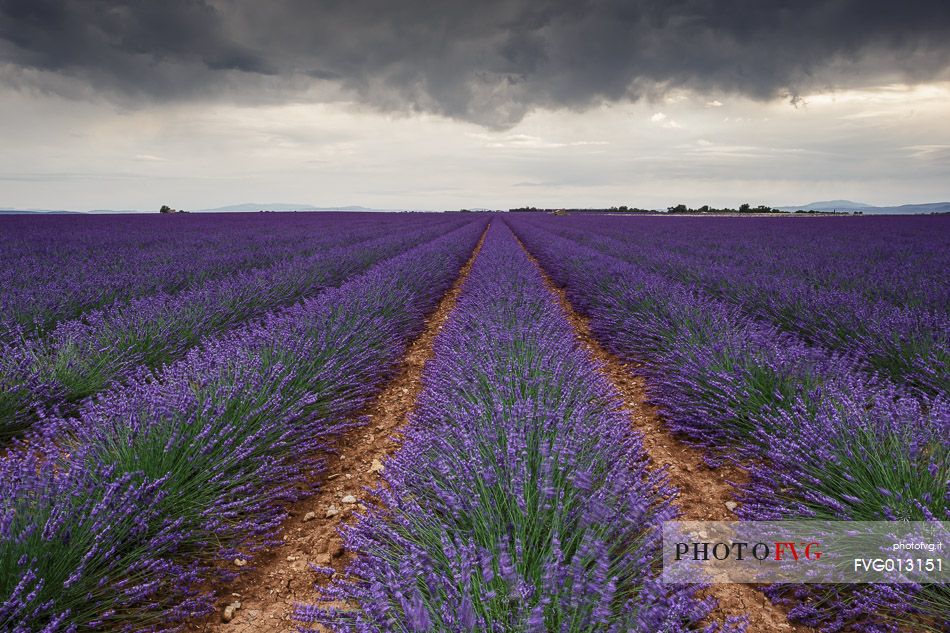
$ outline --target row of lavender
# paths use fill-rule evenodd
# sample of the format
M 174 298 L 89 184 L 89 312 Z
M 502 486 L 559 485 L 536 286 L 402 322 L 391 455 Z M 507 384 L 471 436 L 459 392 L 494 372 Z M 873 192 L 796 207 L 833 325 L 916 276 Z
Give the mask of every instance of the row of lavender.
M 950 310 L 950 281 L 943 272 L 950 266 L 950 229 L 946 218 L 929 216 L 801 219 L 789 218 L 715 218 L 675 217 L 662 218 L 630 217 L 619 223 L 614 216 L 567 217 L 563 224 L 597 234 L 617 237 L 642 249 L 658 245 L 675 254 L 699 257 L 707 261 L 744 266 L 751 272 L 761 271 L 781 277 L 787 276 L 803 280 L 813 287 L 857 291 L 870 300 L 884 300 L 899 306 L 918 306 L 944 312 Z
M 374 227 L 375 238 L 277 262 L 270 266 L 241 272 L 175 293 L 162 292 L 86 313 L 81 318 L 60 323 L 46 338 L 22 339 L 0 345 L 0 439 L 9 438 L 31 425 L 37 418 L 58 407 L 72 405 L 143 368 L 153 368 L 177 359 L 203 338 L 218 334 L 233 326 L 336 285 L 372 265 L 461 224 L 461 220 L 429 220 L 412 229 L 394 233 L 391 223 Z
M 0 300 L 0 340 L 43 334 L 60 321 L 76 318 L 83 312 L 159 292 L 170 293 L 247 268 L 264 266 L 293 256 L 310 254 L 320 249 L 344 245 L 384 234 L 393 221 L 376 214 L 354 217 L 341 214 L 286 214 L 274 216 L 224 214 L 168 217 L 161 216 L 119 215 L 83 217 L 55 216 L 32 217 L 0 216 L 0 287 L 5 288 Z
M 748 317 L 730 303 L 713 298 L 699 290 L 555 235 L 535 220 L 513 221 L 516 232 L 559 284 L 565 286 L 573 304 L 590 317 L 593 331 L 613 353 L 628 361 L 643 364 L 651 385 L 651 395 L 674 430 L 720 459 L 731 457 L 751 463 L 752 481 L 738 492 L 742 519 L 821 518 L 835 520 L 946 520 L 950 515 L 950 404 L 942 397 L 912 398 L 884 381 L 870 380 L 852 361 L 806 345 L 772 325 Z M 878 585 L 855 591 L 833 588 L 798 592 L 791 616 L 833 632 L 848 623 L 868 631 L 889 631 L 895 621 L 911 614 L 937 619 L 950 612 L 950 595 L 938 587 L 890 587 Z M 776 598 L 789 588 L 774 588 Z
M 711 294 L 739 306 L 752 316 L 772 322 L 814 344 L 857 357 L 867 371 L 884 374 L 896 383 L 929 394 L 950 394 L 950 311 L 950 283 L 943 273 L 950 261 L 940 248 L 950 249 L 950 241 L 938 218 L 920 218 L 908 220 L 911 225 L 925 219 L 932 230 L 928 240 L 920 240 L 915 257 L 909 257 L 906 247 L 854 247 L 853 252 L 820 250 L 808 241 L 815 237 L 810 231 L 789 231 L 799 240 L 789 245 L 790 237 L 783 239 L 784 251 L 771 243 L 763 225 L 733 226 L 732 234 L 725 234 L 715 221 L 694 218 L 682 225 L 682 218 L 645 222 L 643 218 L 614 224 L 614 238 L 602 234 L 609 228 L 602 220 L 592 219 L 590 230 L 575 223 L 554 229 L 558 234 L 682 282 L 698 285 Z M 874 270 L 887 265 L 892 275 L 908 273 L 911 261 L 920 267 L 913 270 L 915 283 L 888 289 L 885 297 L 877 296 L 881 286 L 858 265 L 862 256 L 875 262 Z M 851 235 L 839 228 L 838 237 L 850 237 L 849 243 L 861 244 L 876 225 L 845 224 Z M 787 220 L 773 220 L 771 224 L 790 229 L 805 226 L 813 230 L 822 223 Z M 765 237 L 765 243 L 750 251 L 749 247 Z M 703 234 L 707 225 L 712 235 Z
M 396 367 L 408 340 L 421 330 L 425 316 L 450 286 L 484 228 L 485 222 L 476 219 L 441 237 L 388 260 L 337 288 L 205 343 L 157 374 L 140 376 L 86 404 L 78 417 L 53 421 L 51 439 L 31 436 L 29 445 L 0 462 L 0 628 L 19 633 L 87 630 L 91 628 L 136 631 L 172 630 L 187 617 L 210 612 L 212 600 L 206 580 L 230 574 L 228 560 L 251 557 L 263 547 L 276 543 L 285 503 L 308 493 L 305 482 L 322 467 L 314 453 L 346 425 Z
M 861 220 L 760 220 L 758 224 L 727 224 L 696 218 L 628 220 L 585 218 L 562 227 L 549 227 L 564 236 L 686 284 L 697 285 L 710 294 L 738 306 L 749 315 L 770 322 L 812 344 L 854 357 L 869 372 L 879 373 L 915 392 L 950 396 L 950 281 L 945 272 L 950 263 L 950 223 L 937 218 L 889 219 L 894 223 L 884 226 Z M 906 225 L 910 237 L 921 237 L 913 246 L 898 238 Z M 827 248 L 829 239 L 817 232 L 832 233 L 837 248 Z M 872 231 L 889 228 L 886 241 Z M 894 278 L 912 279 L 901 287 Z M 779 240 L 772 230 L 788 231 Z M 920 236 L 921 229 L 930 229 L 925 239 Z M 874 276 L 884 268 L 889 273 Z
M 698 630 L 711 605 L 685 588 L 662 585 L 655 576 L 660 522 L 673 516 L 664 476 L 649 470 L 640 442 L 617 407 L 616 397 L 577 341 L 564 314 L 506 225 L 495 221 L 464 286 L 456 309 L 436 341 L 435 355 L 424 374 L 425 388 L 400 451 L 387 464 L 377 503 L 345 534 L 348 546 L 360 553 L 344 578 L 336 577 L 326 595 L 360 608 L 335 609 L 301 605 L 296 616 L 307 624 L 328 624 L 336 631 L 544 632 L 671 631 Z

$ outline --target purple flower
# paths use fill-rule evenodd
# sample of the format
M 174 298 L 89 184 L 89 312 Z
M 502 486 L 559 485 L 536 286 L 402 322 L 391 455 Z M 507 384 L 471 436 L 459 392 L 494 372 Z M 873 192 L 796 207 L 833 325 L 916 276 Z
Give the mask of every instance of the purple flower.
M 652 585 L 659 548 L 659 523 L 674 516 L 664 475 L 647 469 L 640 442 L 615 404 L 611 392 L 536 270 L 504 224 L 494 221 L 451 317 L 435 341 L 435 355 L 424 371 L 424 389 L 400 450 L 387 462 L 384 485 L 375 491 L 381 502 L 344 533 L 348 547 L 360 553 L 345 575 L 332 581 L 326 596 L 359 606 L 348 614 L 309 605 L 297 611 L 300 622 L 325 624 L 337 631 L 401 631 L 420 626 L 419 601 L 410 596 L 425 595 L 426 625 L 440 631 L 502 630 L 687 631 L 709 614 L 710 605 L 694 597 L 694 588 Z
M 424 327 L 424 317 L 450 287 L 485 226 L 485 219 L 456 221 L 456 230 L 383 262 L 333 290 L 202 343 L 178 361 L 153 372 L 142 372 L 84 404 L 76 418 L 51 418 L 35 436 L 0 460 L 0 560 L 22 561 L 6 586 L 0 583 L 0 628 L 71 631 L 80 628 L 174 630 L 183 620 L 207 614 L 214 604 L 208 581 L 233 576 L 220 562 L 253 555 L 265 547 L 275 546 L 287 503 L 308 493 L 304 483 L 323 466 L 315 456 L 339 431 L 359 423 L 355 416 L 394 371 L 410 338 Z

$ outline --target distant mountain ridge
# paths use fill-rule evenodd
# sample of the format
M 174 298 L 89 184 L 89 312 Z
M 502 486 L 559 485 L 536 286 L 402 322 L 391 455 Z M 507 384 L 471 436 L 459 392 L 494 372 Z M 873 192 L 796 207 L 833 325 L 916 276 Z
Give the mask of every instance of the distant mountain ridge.
M 284 203 L 242 203 L 213 208 L 199 209 L 193 210 L 196 212 L 246 212 L 269 211 L 373 211 L 374 209 L 356 205 L 325 207 L 318 207 L 306 204 Z
M 85 212 L 66 210 L 50 210 L 28 209 L 20 209 L 5 207 L 0 209 L 0 215 L 21 215 L 44 214 L 80 214 Z
M 357 205 L 324 207 L 318 207 L 306 204 L 282 203 L 243 203 L 213 208 L 197 209 L 184 209 L 184 210 L 197 213 L 280 211 L 345 211 L 358 212 L 387 211 L 391 209 L 375 209 Z M 0 207 L 0 215 L 51 214 L 77 214 L 144 213 L 157 213 L 157 209 L 153 210 L 138 210 L 126 209 L 122 210 L 110 209 L 97 209 L 86 211 L 51 209 L 24 209 L 9 207 Z
M 876 206 L 848 200 L 833 200 L 814 202 L 803 205 L 781 206 L 776 208 L 785 211 L 807 210 L 822 211 L 845 211 L 849 212 L 860 211 L 866 214 L 897 214 L 904 215 L 911 214 L 944 213 L 950 212 L 950 202 L 945 202 L 910 204 L 895 206 Z
M 784 207 L 777 207 L 781 209 L 796 210 L 831 210 L 836 209 L 840 210 L 851 209 L 861 209 L 874 207 L 875 205 L 847 200 L 832 200 L 828 201 L 823 201 L 813 202 L 805 205 Z
M 865 214 L 897 214 L 902 215 L 940 213 L 950 213 L 950 202 L 923 203 L 894 206 L 876 206 L 849 200 L 828 200 L 799 205 L 780 206 L 775 208 L 785 211 L 805 210 L 850 212 L 859 211 Z M 364 212 L 401 210 L 390 208 L 384 209 L 367 207 L 356 205 L 319 207 L 305 204 L 285 203 L 240 203 L 221 207 L 198 209 L 184 209 L 196 213 L 242 213 L 265 211 L 281 212 L 300 211 L 310 212 L 333 211 Z M 97 209 L 86 211 L 55 209 L 24 209 L 9 207 L 0 207 L 0 215 L 80 214 L 136 213 L 140 214 L 157 213 L 157 209 L 153 210 L 129 210 Z M 476 211 L 481 209 L 471 208 Z

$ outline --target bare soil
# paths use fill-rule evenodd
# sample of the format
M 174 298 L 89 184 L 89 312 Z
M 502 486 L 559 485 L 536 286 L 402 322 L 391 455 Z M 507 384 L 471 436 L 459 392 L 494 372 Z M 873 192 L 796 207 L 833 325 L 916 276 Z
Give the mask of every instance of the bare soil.
M 733 483 L 745 482 L 749 475 L 737 466 L 724 466 L 713 469 L 706 464 L 700 451 L 681 442 L 665 426 L 655 407 L 649 403 L 647 382 L 637 373 L 638 367 L 625 363 L 605 349 L 592 334 L 588 319 L 574 310 L 563 289 L 556 285 L 522 243 L 522 247 L 543 276 L 546 285 L 557 298 L 578 338 L 617 393 L 617 397 L 633 426 L 643 437 L 643 446 L 655 467 L 667 469 L 670 481 L 678 490 L 675 502 L 681 513 L 681 520 L 702 521 L 725 521 L 738 520 L 737 515 L 725 503 L 732 505 Z M 713 596 L 719 603 L 712 616 L 723 619 L 729 616 L 747 616 L 749 633 L 806 632 L 813 629 L 787 621 L 787 610 L 773 603 L 752 585 L 738 584 L 717 584 L 709 587 L 704 594 Z
M 253 561 L 255 568 L 244 573 L 228 587 L 222 590 L 217 611 L 208 621 L 195 624 L 191 629 L 208 633 L 290 633 L 298 630 L 292 616 L 295 603 L 321 603 L 317 581 L 325 577 L 317 576 L 308 566 L 313 564 L 343 571 L 355 555 L 345 549 L 338 530 L 341 525 L 352 523 L 364 507 L 360 501 L 367 496 L 365 488 L 375 486 L 387 459 L 400 445 L 402 431 L 423 387 L 422 375 L 425 364 L 433 356 L 433 344 L 455 306 L 463 284 L 484 242 L 484 233 L 456 280 L 427 321 L 424 330 L 409 346 L 397 374 L 384 388 L 373 403 L 359 415 L 368 417 L 367 424 L 343 434 L 336 443 L 339 452 L 325 455 L 325 471 L 313 481 L 318 484 L 318 492 L 294 505 L 283 528 L 284 546 L 262 554 Z M 240 602 L 229 623 L 223 622 L 226 607 Z M 343 499 L 349 496 L 355 497 L 356 503 L 344 503 Z

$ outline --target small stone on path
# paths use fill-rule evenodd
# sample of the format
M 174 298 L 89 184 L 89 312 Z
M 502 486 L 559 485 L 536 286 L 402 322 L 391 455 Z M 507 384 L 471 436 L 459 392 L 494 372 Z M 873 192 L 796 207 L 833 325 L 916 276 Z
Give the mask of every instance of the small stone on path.
M 238 600 L 227 605 L 224 609 L 222 615 L 222 621 L 226 623 L 230 622 L 234 617 L 237 610 L 241 608 L 241 604 Z

